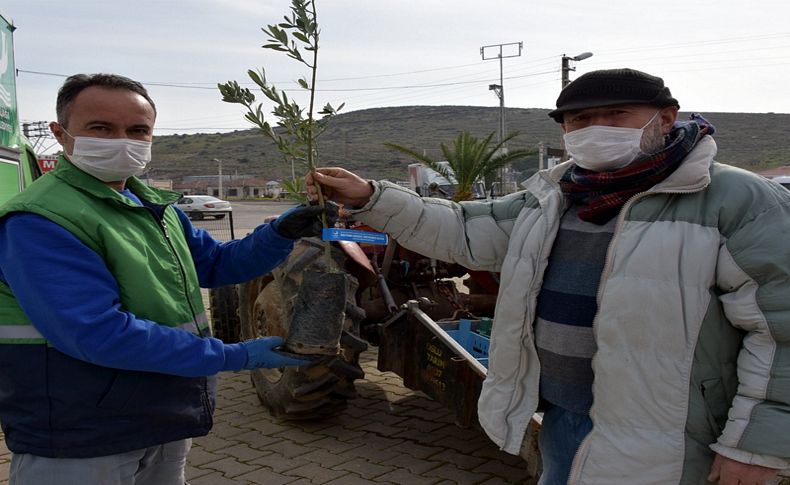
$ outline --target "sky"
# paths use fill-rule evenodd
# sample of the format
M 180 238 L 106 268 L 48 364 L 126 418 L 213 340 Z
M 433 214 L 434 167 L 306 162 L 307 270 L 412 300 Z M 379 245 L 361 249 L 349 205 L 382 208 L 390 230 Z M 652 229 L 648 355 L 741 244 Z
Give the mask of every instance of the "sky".
M 591 70 L 630 67 L 661 76 L 686 112 L 790 112 L 790 2 L 783 0 L 738 1 L 734 0 L 597 1 L 591 0 L 317 0 L 320 35 L 317 103 L 345 104 L 342 112 L 389 106 L 426 105 L 500 106 L 498 97 L 488 86 L 501 83 L 498 47 L 485 49 L 482 59 L 481 47 L 508 43 L 501 58 L 505 106 L 524 108 L 553 108 L 561 86 L 561 58 L 591 51 L 593 56 L 571 64 L 570 80 Z M 0 11 L 14 21 L 19 115 L 21 121 L 53 121 L 56 92 L 68 74 L 108 72 L 126 75 L 145 84 L 158 108 L 156 135 L 224 132 L 250 128 L 240 106 L 223 103 L 215 84 L 233 79 L 252 88 L 246 70 L 264 68 L 270 81 L 298 101 L 306 99 L 295 81 L 308 70 L 282 53 L 260 48 L 268 40 L 260 28 L 280 21 L 292 4 L 287 0 L 69 0 L 3 0 Z

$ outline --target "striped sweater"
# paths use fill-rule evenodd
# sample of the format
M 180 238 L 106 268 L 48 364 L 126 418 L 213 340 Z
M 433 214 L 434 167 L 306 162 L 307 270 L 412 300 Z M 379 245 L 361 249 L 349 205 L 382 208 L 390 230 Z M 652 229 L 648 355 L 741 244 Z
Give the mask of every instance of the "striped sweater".
M 574 204 L 562 217 L 558 236 L 550 255 L 542 287 L 537 300 L 537 316 L 535 326 L 536 344 L 541 365 L 540 386 L 540 396 L 550 403 L 580 414 L 587 414 L 592 404 L 592 390 L 593 376 L 591 360 L 596 348 L 592 326 L 597 310 L 596 296 L 608 246 L 611 240 L 616 218 L 603 225 L 582 221 L 577 214 L 579 206 Z

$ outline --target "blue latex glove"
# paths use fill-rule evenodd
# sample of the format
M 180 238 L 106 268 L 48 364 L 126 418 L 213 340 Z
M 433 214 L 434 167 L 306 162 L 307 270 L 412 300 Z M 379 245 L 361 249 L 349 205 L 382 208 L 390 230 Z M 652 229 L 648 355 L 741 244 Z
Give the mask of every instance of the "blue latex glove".
M 302 204 L 291 208 L 281 215 L 271 223 L 272 226 L 278 234 L 286 238 L 293 239 L 298 239 L 304 237 L 314 237 L 321 236 L 323 227 L 321 220 L 321 213 L 326 213 L 328 227 L 333 227 L 338 217 L 338 206 L 328 201 L 324 210 L 319 205 L 306 205 Z
M 293 366 L 306 365 L 312 362 L 307 359 L 298 359 L 285 356 L 273 350 L 275 348 L 283 344 L 284 340 L 280 337 L 275 336 L 271 337 L 265 337 L 243 342 L 241 343 L 247 352 L 247 360 L 243 369 L 268 368 L 275 368 L 287 366 Z

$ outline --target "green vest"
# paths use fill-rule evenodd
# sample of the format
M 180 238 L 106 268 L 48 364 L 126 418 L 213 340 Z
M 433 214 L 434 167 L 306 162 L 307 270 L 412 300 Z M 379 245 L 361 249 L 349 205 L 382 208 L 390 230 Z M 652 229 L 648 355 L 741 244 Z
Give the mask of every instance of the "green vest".
M 0 218 L 12 212 L 24 211 L 38 214 L 54 222 L 70 232 L 99 255 L 118 283 L 121 309 L 162 325 L 182 328 L 197 334 L 204 334 L 208 326 L 195 267 L 176 211 L 169 205 L 178 199 L 179 193 L 155 189 L 144 184 L 137 178 L 128 179 L 127 188 L 150 206 L 140 206 L 110 187 L 76 168 L 62 156 L 55 170 L 39 179 L 0 208 Z M 7 285 L 0 282 L 0 344 L 41 344 L 46 342 L 23 312 Z

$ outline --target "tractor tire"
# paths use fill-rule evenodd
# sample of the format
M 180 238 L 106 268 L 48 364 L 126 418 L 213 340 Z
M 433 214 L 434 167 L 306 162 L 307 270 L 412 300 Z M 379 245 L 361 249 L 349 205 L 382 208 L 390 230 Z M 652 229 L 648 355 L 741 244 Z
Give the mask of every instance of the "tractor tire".
M 335 415 L 346 407 L 347 401 L 357 396 L 354 381 L 365 376 L 359 364 L 359 354 L 367 348 L 367 343 L 359 338 L 359 324 L 365 314 L 355 303 L 356 279 L 349 275 L 351 286 L 346 304 L 344 328 L 340 343 L 341 349 L 337 355 L 323 358 L 307 366 L 251 370 L 251 379 L 261 402 L 273 416 L 288 420 L 319 420 Z M 313 239 L 304 239 L 299 241 L 286 263 L 272 273 L 240 285 L 240 303 L 241 335 L 244 340 L 270 335 L 278 335 L 287 339 L 290 314 L 303 271 L 323 266 L 321 242 Z M 345 259 L 342 250 L 333 247 L 333 256 L 341 268 Z
M 236 285 L 229 285 L 209 290 L 210 311 L 212 323 L 212 332 L 213 336 L 225 342 L 230 343 L 240 342 L 241 336 L 241 326 L 239 316 L 239 297 Z

